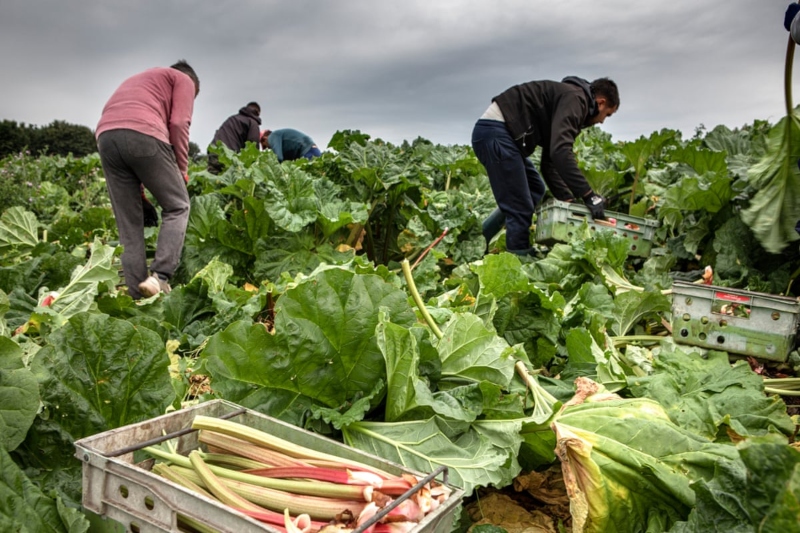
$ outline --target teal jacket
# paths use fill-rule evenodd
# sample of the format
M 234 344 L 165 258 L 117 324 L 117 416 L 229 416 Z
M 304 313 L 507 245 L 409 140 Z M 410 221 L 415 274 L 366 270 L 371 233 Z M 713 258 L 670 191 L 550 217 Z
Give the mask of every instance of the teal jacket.
M 268 138 L 269 147 L 273 150 L 279 161 L 300 159 L 315 145 L 314 141 L 307 135 L 299 131 L 287 128 L 275 130 L 271 132 Z

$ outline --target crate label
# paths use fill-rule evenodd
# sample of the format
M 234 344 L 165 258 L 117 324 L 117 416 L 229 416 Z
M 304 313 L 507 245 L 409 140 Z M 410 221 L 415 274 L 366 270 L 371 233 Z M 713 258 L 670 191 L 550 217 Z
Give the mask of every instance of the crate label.
M 715 290 L 714 299 L 712 303 L 711 312 L 715 314 L 737 317 L 738 318 L 749 319 L 751 314 L 752 297 L 723 292 Z

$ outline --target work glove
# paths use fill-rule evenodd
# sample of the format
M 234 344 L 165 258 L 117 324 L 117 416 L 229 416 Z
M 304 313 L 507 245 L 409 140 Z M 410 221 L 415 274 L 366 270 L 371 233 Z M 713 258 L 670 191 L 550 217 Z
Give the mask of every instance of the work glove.
M 790 31 L 791 24 L 800 9 L 800 4 L 796 3 L 791 3 L 787 8 L 785 13 L 784 26 L 787 31 Z
M 604 211 L 604 198 L 594 192 L 590 192 L 589 194 L 583 197 L 584 201 L 590 212 L 593 219 L 604 220 L 606 219 Z

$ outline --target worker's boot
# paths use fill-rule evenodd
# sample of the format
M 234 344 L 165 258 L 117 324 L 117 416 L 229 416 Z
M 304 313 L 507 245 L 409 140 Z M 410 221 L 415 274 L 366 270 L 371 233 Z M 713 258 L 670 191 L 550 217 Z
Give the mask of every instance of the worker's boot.
M 482 232 L 485 239 L 486 240 L 487 250 L 490 242 L 501 230 L 505 223 L 505 216 L 499 208 L 497 208 L 482 222 Z

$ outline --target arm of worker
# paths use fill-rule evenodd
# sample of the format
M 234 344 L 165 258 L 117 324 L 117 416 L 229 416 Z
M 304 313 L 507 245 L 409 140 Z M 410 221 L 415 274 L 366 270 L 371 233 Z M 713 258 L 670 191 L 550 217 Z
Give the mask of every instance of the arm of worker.
M 279 162 L 283 162 L 284 158 L 283 148 L 282 150 L 283 141 L 280 133 L 276 132 L 272 132 L 269 136 L 268 140 L 270 148 L 272 149 L 276 156 Z
M 178 167 L 182 176 L 186 176 L 188 169 L 189 131 L 192 117 L 194 100 L 196 91 L 194 83 L 190 77 L 182 73 L 178 73 L 173 84 L 172 105 L 168 126 L 170 143 L 174 151 Z
M 574 151 L 574 142 L 582 127 L 587 113 L 586 105 L 578 96 L 563 100 L 559 105 L 554 114 L 551 126 L 551 139 L 548 153 L 556 173 L 560 177 L 561 183 L 566 184 L 574 197 L 582 200 L 587 205 L 594 219 L 605 219 L 604 208 L 604 199 L 594 192 L 578 166 Z
M 562 101 L 555 111 L 551 125 L 550 144 L 546 154 L 559 178 L 569 189 L 574 197 L 582 198 L 591 192 L 591 188 L 578 166 L 574 151 L 575 140 L 582 127 L 586 112 L 585 106 L 575 97 L 569 101 Z
M 556 170 L 552 160 L 548 152 L 543 152 L 541 157 L 540 168 L 543 178 L 552 195 L 558 200 L 563 201 L 573 201 L 574 197 L 571 190 L 561 178 Z
M 258 124 L 254 121 L 250 121 L 250 127 L 249 127 L 246 140 L 254 143 L 261 147 L 260 139 L 261 137 L 261 133 Z

